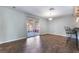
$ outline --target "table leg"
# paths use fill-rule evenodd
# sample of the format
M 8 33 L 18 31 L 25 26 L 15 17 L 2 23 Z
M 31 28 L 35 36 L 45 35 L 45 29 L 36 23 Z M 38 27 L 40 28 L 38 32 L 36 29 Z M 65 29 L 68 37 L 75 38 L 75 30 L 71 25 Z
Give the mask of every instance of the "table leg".
M 78 35 L 76 31 L 76 48 L 78 48 Z

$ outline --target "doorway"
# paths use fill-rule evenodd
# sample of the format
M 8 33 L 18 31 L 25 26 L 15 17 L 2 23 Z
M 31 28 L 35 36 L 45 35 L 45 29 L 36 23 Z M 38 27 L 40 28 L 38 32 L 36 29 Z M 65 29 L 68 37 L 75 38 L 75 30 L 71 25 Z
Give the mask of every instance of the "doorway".
M 26 24 L 27 28 L 27 36 L 28 38 L 31 37 L 39 36 L 40 30 L 39 20 L 37 20 L 30 18 L 27 22 L 27 26 Z

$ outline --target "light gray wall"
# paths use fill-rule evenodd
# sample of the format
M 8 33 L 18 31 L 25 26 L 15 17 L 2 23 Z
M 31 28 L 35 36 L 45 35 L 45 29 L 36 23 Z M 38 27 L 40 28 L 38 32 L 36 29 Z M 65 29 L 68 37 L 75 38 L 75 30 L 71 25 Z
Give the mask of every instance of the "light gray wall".
M 5 40 L 5 35 L 6 37 L 5 28 L 6 28 L 5 25 L 6 27 L 3 15 L 4 10 L 1 8 L 0 9 L 0 42 L 6 41 Z
M 40 33 L 41 35 L 46 34 L 48 34 L 48 29 L 49 25 L 48 27 L 48 21 L 45 19 L 41 19 L 39 20 L 40 28 Z
M 17 40 L 17 39 L 26 37 L 26 32 L 25 23 L 27 19 L 28 21 L 28 16 L 31 17 L 34 15 L 30 15 L 27 13 L 22 12 L 11 8 L 4 7 L 0 7 L 0 43 L 4 43 L 5 42 Z M 44 18 L 39 18 L 36 20 L 39 20 L 40 24 L 40 30 L 41 28 L 40 34 L 43 34 L 47 32 L 47 30 L 46 26 L 47 28 L 46 24 L 46 20 L 42 19 Z M 38 16 L 33 16 L 36 17 Z
M 10 9 L 6 7 L 0 7 L 0 25 L 1 23 L 0 28 L 0 33 L 1 31 L 0 36 L 1 34 L 0 39 L 0 43 L 9 41 L 13 41 L 20 38 L 26 37 L 26 31 L 24 27 L 24 23 L 27 17 L 26 16 L 24 13 L 16 11 L 17 10 Z
M 4 11 L 4 16 L 6 23 L 6 40 L 8 41 L 9 40 L 21 38 L 26 37 L 25 23 L 25 21 L 27 18 L 25 14 L 14 10 L 10 9 L 7 8 L 5 12 Z
M 66 36 L 66 35 L 65 31 L 64 26 L 68 26 L 72 28 L 74 28 L 76 26 L 75 23 L 74 17 L 72 15 L 68 15 L 66 16 L 61 17 L 57 18 L 53 18 L 55 19 L 51 21 L 49 21 L 49 33 L 52 34 L 64 36 Z

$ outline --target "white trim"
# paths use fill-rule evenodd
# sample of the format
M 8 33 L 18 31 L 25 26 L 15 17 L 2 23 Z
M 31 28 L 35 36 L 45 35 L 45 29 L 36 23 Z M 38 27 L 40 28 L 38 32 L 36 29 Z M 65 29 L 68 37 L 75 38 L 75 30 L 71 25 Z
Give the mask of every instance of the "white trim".
M 67 37 L 66 35 L 62 35 L 56 34 L 52 34 L 50 35 L 55 35 Z
M 0 44 L 11 42 L 22 39 L 26 38 L 27 37 L 23 37 L 15 39 L 4 41 L 5 42 L 0 42 Z

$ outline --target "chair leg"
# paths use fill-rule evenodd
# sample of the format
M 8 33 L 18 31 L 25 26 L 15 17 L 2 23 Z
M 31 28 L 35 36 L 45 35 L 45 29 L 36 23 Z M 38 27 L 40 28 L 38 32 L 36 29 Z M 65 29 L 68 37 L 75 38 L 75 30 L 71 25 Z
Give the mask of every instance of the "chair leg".
M 71 34 L 66 34 L 68 35 L 66 43 L 67 43 L 71 40 L 72 36 Z
M 68 36 L 66 43 L 68 43 L 70 38 Z

